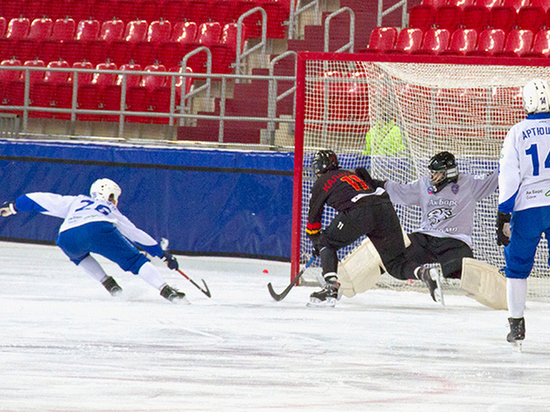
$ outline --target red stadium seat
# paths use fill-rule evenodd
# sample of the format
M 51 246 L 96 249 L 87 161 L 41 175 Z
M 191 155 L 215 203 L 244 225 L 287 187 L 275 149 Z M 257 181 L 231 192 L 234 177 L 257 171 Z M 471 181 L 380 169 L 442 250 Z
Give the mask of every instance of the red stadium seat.
M 108 20 L 101 23 L 101 27 L 98 39 L 94 40 L 88 40 L 86 43 L 86 58 L 96 64 L 104 62 L 107 56 L 107 50 L 111 43 L 115 41 L 121 41 L 125 30 L 126 26 L 122 20 L 112 19 L 113 20 Z
M 101 63 L 96 66 L 96 68 L 99 72 L 94 74 L 91 83 L 80 83 L 78 89 L 78 108 L 80 109 L 97 110 L 103 108 L 103 103 L 102 98 L 105 88 L 116 84 L 117 74 L 101 73 L 101 70 L 117 70 L 117 65 L 114 63 Z M 86 121 L 99 121 L 102 119 L 102 115 L 96 114 L 87 114 L 77 114 L 77 120 Z
M 78 61 L 82 61 L 84 59 L 89 60 L 86 54 L 86 46 L 88 42 L 97 40 L 100 28 L 100 23 L 96 20 L 80 20 L 77 26 L 75 39 L 69 41 L 65 41 L 61 44 L 60 51 L 61 57 L 71 64 Z
M 17 57 L 22 60 L 31 60 L 37 57 L 43 41 L 49 39 L 51 35 L 53 24 L 52 20 L 48 18 L 42 18 L 40 19 L 36 19 L 32 21 L 28 34 L 24 39 L 20 39 L 17 44 Z
M 536 7 L 541 7 L 546 12 L 550 7 L 550 0 L 532 0 L 531 6 Z
M 409 13 L 409 28 L 418 28 L 424 31 L 429 29 L 433 27 L 435 23 L 436 11 L 434 7 L 427 5 L 421 5 L 412 8 Z
M 518 11 L 517 18 L 516 22 L 519 29 L 531 30 L 535 33 L 545 26 L 546 22 L 546 13 L 542 7 L 523 7 Z
M 93 73 L 78 73 L 78 86 L 89 84 L 91 84 L 93 80 Z M 94 69 L 94 67 L 91 62 L 87 61 L 82 61 L 80 62 L 76 62 L 72 64 L 72 67 L 76 69 L 88 69 L 86 70 Z M 71 81 L 74 81 L 74 77 L 71 77 Z
M 146 40 L 148 25 L 145 20 L 136 20 L 134 21 L 130 21 L 126 26 L 125 32 L 122 40 L 113 41 L 108 47 L 107 53 L 107 57 L 119 65 L 128 63 L 135 57 L 135 48 L 137 44 Z
M 221 38 L 222 30 L 220 23 L 216 22 L 210 22 L 208 23 L 202 23 L 199 27 L 194 47 L 199 47 L 203 46 L 209 48 L 214 45 L 219 44 Z M 205 53 L 199 53 L 193 56 L 188 60 L 187 65 L 189 67 L 196 73 L 205 72 L 206 57 Z
M 452 32 L 460 27 L 462 16 L 462 9 L 457 6 L 452 6 L 443 6 L 438 8 L 436 12 L 435 22 L 435 26 L 440 29 L 446 29 Z
M 185 54 L 189 51 L 195 42 L 196 34 L 198 30 L 197 24 L 194 22 L 178 22 L 174 27 L 170 41 L 161 43 L 158 48 L 157 53 L 157 60 L 162 64 L 168 67 L 178 66 Z
M 46 71 L 44 75 L 44 82 L 46 82 L 55 85 L 71 82 L 71 74 L 69 70 L 70 66 L 68 62 L 63 60 L 59 60 L 57 61 L 53 61 L 49 62 L 47 66 L 48 68 L 63 69 L 67 69 L 67 72 L 53 71 Z
M 457 6 L 463 9 L 467 7 L 472 6 L 475 4 L 475 0 L 449 0 L 448 3 L 448 5 L 453 6 Z
M 51 37 L 43 41 L 40 46 L 37 55 L 45 61 L 52 61 L 60 59 L 61 55 L 61 43 L 73 40 L 75 35 L 76 23 L 74 20 L 66 17 L 67 18 L 58 19 L 53 23 Z
M 448 4 L 448 0 L 422 0 L 421 4 L 423 5 L 427 5 L 433 7 L 437 9 L 439 7 L 444 6 Z
M 512 7 L 517 11 L 524 7 L 530 6 L 531 0 L 503 0 L 502 5 L 502 6 L 507 7 Z
M 286 35 L 286 30 L 285 21 L 289 20 L 290 8 L 288 2 L 283 0 L 260 0 L 259 6 L 265 10 L 267 15 L 267 38 L 285 39 Z M 261 17 L 260 13 L 255 13 L 258 17 L 258 22 L 261 22 Z M 249 31 L 249 25 L 246 21 L 247 31 Z M 251 33 L 248 37 L 253 37 Z
M 529 52 L 523 54 L 522 57 L 550 57 L 550 29 L 543 29 L 536 33 L 533 42 L 532 50 Z
M 126 110 L 133 112 L 147 112 L 149 109 L 149 92 L 147 88 L 143 86 L 134 86 L 136 87 L 131 87 L 127 90 L 126 99 Z M 124 120 L 131 123 L 151 123 L 151 117 L 140 116 L 127 115 Z
M 463 28 L 468 28 L 475 29 L 480 32 L 489 26 L 489 19 L 490 13 L 488 8 L 483 6 L 478 6 L 475 5 L 464 8 L 462 15 L 462 19 L 461 24 Z
M 17 67 L 22 65 L 21 61 L 14 59 L 10 59 L 8 60 L 3 60 L 0 64 L 0 103 L 3 105 L 10 105 L 8 97 L 6 93 L 9 84 L 10 84 L 21 79 L 22 74 L 21 70 L 2 70 L 2 67 Z
M 18 18 L 10 19 L 7 29 L 5 38 L 11 40 L 20 40 L 27 37 L 29 31 L 30 25 L 30 20 L 27 18 L 22 17 Z
M 101 26 L 100 34 L 99 35 L 99 39 L 105 41 L 106 43 L 110 43 L 114 41 L 119 41 L 123 39 L 124 33 L 126 27 L 123 21 L 119 19 L 108 20 L 103 22 Z
M 142 85 L 147 88 L 151 93 L 153 89 L 159 87 L 164 87 L 167 83 L 168 78 L 166 76 L 150 74 L 151 75 L 142 75 Z M 150 73 L 161 72 L 167 72 L 167 68 L 163 65 L 155 64 L 153 65 L 149 65 L 143 70 Z
M 506 33 L 501 29 L 486 29 L 479 34 L 478 39 L 478 43 L 476 49 L 471 51 L 467 52 L 467 55 L 490 56 L 503 50 L 506 38 Z
M 412 54 L 432 54 L 436 55 L 442 52 L 447 49 L 449 43 L 450 37 L 450 31 L 446 29 L 430 29 L 424 33 L 422 44 L 421 48 Z
M 136 62 L 145 66 L 154 63 L 157 59 L 157 50 L 162 43 L 166 43 L 170 41 L 172 28 L 171 27 L 171 22 L 162 20 L 163 21 L 153 21 L 149 26 L 146 39 L 137 43 L 134 52 L 134 59 Z
M 3 38 L 6 32 L 7 24 L 7 20 L 3 17 L 0 16 L 0 38 Z
M 393 49 L 395 45 L 398 36 L 398 32 L 396 28 L 392 27 L 377 27 L 371 31 L 368 47 L 366 50 L 361 50 L 364 52 L 378 53 Z
M 452 34 L 449 42 L 449 46 L 447 50 L 442 51 L 441 54 L 460 55 L 465 55 L 469 52 L 475 49 L 477 42 L 478 32 L 474 29 L 456 29 Z
M 496 56 L 519 57 L 526 53 L 531 51 L 534 35 L 530 30 L 520 30 L 516 29 L 511 31 L 507 34 L 506 41 L 503 51 L 499 53 L 495 53 Z
M 489 19 L 489 24 L 490 28 L 503 29 L 506 33 L 513 29 L 516 25 L 517 15 L 515 8 L 508 6 L 496 6 L 491 9 Z
M 21 77 L 11 82 L 7 86 L 6 95 L 10 105 L 21 106 L 25 105 L 24 95 L 25 97 L 25 84 L 26 72 L 22 71 Z M 44 76 L 44 71 L 29 71 L 29 77 L 30 89 L 34 88 L 34 84 L 43 80 Z M 32 60 L 24 62 L 24 66 L 32 68 L 37 67 L 45 67 L 45 63 L 40 60 Z
M 4 38 L 0 38 L 0 59 L 4 59 L 11 58 L 17 54 L 17 42 L 22 39 L 26 38 L 30 27 L 30 23 L 29 19 L 25 18 L 14 18 L 9 21 L 7 28 L 6 33 Z
M 118 75 L 117 79 L 116 84 L 120 86 L 123 82 L 123 78 L 126 78 L 126 86 L 127 88 L 140 86 L 141 82 L 141 75 Z M 142 69 L 141 65 L 133 63 L 129 64 L 121 65 L 120 70 L 123 71 L 141 71 Z
M 103 73 L 100 71 L 107 70 L 118 70 L 117 64 L 110 62 L 105 63 L 101 63 L 96 66 L 97 73 L 95 73 L 93 78 L 92 83 L 98 85 L 100 89 L 104 89 L 105 87 L 115 85 L 117 81 L 117 75 L 112 73 Z
M 58 41 L 66 41 L 74 39 L 76 27 L 76 23 L 74 19 L 66 18 L 62 19 L 57 19 L 53 24 L 51 38 L 51 40 Z
M 394 50 L 388 50 L 387 53 L 399 53 L 410 54 L 420 49 L 422 45 L 423 35 L 423 31 L 418 28 L 405 28 L 400 31 L 397 38 Z
M 493 7 L 497 7 L 502 5 L 502 1 L 504 0 L 476 0 L 475 3 L 476 6 L 486 7 L 486 8 L 490 9 Z
M 229 23 L 224 26 L 219 44 L 214 44 L 210 46 L 212 53 L 212 72 L 219 73 L 231 73 L 233 70 L 231 65 L 236 59 L 238 32 L 238 27 L 236 23 Z M 246 27 L 242 25 L 241 40 L 241 54 L 243 50 L 246 38 Z

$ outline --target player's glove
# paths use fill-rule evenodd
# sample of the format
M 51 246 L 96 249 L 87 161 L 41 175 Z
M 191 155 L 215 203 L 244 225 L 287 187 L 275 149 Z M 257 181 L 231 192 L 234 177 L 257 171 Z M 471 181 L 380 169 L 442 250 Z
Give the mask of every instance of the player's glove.
M 367 169 L 362 167 L 360 167 L 355 169 L 355 174 L 358 176 L 370 186 L 375 189 L 379 187 L 384 188 L 386 181 L 383 180 L 373 179 Z
M 507 246 L 510 242 L 511 231 L 510 227 L 511 213 L 505 213 L 498 211 L 497 214 L 497 245 L 501 246 L 502 245 Z
M 17 213 L 17 210 L 15 206 L 15 202 L 13 201 L 9 201 L 11 202 L 4 202 L 0 207 L 0 216 L 5 217 L 13 215 Z
M 318 257 L 322 248 L 321 239 L 322 239 L 322 235 L 321 233 L 317 233 L 317 234 L 308 235 L 313 244 L 313 255 L 314 257 Z
M 172 254 L 165 250 L 163 253 L 162 258 L 170 270 L 177 270 L 179 269 L 179 265 L 176 259 Z

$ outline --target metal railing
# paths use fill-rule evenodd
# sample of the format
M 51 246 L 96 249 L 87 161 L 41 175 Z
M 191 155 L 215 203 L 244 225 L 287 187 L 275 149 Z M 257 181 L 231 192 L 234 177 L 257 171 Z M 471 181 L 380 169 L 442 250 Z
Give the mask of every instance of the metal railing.
M 242 62 L 247 57 L 258 50 L 261 50 L 261 55 L 265 56 L 266 52 L 267 36 L 267 13 L 262 7 L 254 7 L 241 15 L 237 22 L 238 29 L 237 36 L 236 61 L 235 62 L 235 74 L 239 75 L 246 73 L 246 68 Z M 247 50 L 243 50 L 242 39 L 242 32 L 243 22 L 245 18 L 256 13 L 261 13 L 262 18 L 261 39 L 260 43 Z
M 6 113 L 0 113 L 0 138 L 16 138 L 19 136 L 20 120 L 18 114 Z
M 223 142 L 225 121 L 249 121 L 264 122 L 272 124 L 283 123 L 293 123 L 293 119 L 280 119 L 276 117 L 276 105 L 279 100 L 294 92 L 294 88 L 268 104 L 268 113 L 265 117 L 237 116 L 227 116 L 225 112 L 226 101 L 230 98 L 229 84 L 234 84 L 240 81 L 262 80 L 276 83 L 280 81 L 295 82 L 295 76 L 290 76 L 213 74 L 208 71 L 204 73 L 178 72 L 162 72 L 60 68 L 52 68 L 19 66 L 2 66 L 0 70 L 12 70 L 24 72 L 24 94 L 23 105 L 16 106 L 3 103 L 0 107 L 0 137 L 7 136 L 5 131 L 9 129 L 9 137 L 15 137 L 19 135 L 29 135 L 29 115 L 34 112 L 41 112 L 70 115 L 68 121 L 71 125 L 68 136 L 74 135 L 75 125 L 78 121 L 79 115 L 118 116 L 118 122 L 106 121 L 102 123 L 118 123 L 118 130 L 115 136 L 98 136 L 108 138 L 115 138 L 119 140 L 125 140 L 124 130 L 128 122 L 127 116 L 150 118 L 164 118 L 168 119 L 167 125 L 172 128 L 183 125 L 185 120 L 194 121 L 201 119 L 219 121 L 219 142 Z M 170 85 L 170 112 L 138 111 L 128 110 L 127 105 L 127 76 L 166 76 L 171 78 Z M 86 74 L 112 74 L 120 76 L 121 96 L 120 110 L 92 109 L 82 109 L 78 107 L 79 97 L 78 77 Z M 32 72 L 63 72 L 72 74 L 72 90 L 71 107 L 64 108 L 53 106 L 48 107 L 34 106 L 30 96 L 31 87 L 30 80 Z M 205 99 L 206 106 L 210 106 L 213 90 L 212 81 L 219 81 L 220 87 L 219 95 L 220 105 L 220 114 L 200 114 L 192 112 L 193 100 L 198 98 Z M 197 83 L 204 81 L 203 85 L 186 90 L 185 86 L 189 77 Z M 176 102 L 176 83 L 181 84 L 181 101 Z M 172 140 L 173 129 L 167 137 L 163 140 Z M 196 53 L 206 52 L 209 57 L 209 51 L 197 49 Z M 19 115 L 11 114 L 18 111 Z
M 407 5 L 407 0 L 401 0 L 393 5 L 384 10 L 384 5 L 383 7 L 384 0 L 378 0 L 377 26 L 382 26 L 383 21 L 383 17 L 384 17 L 401 7 L 402 9 L 402 22 L 401 27 L 406 27 L 408 22 Z
M 299 31 L 299 26 L 300 18 L 307 12 L 313 9 L 314 13 L 314 25 L 321 25 L 321 19 L 320 4 L 319 0 L 314 0 L 310 2 L 303 6 L 301 5 L 302 1 L 300 0 L 291 0 L 289 18 L 288 39 L 298 39 L 300 34 Z
M 334 52 L 338 53 L 343 52 L 347 50 L 350 54 L 354 52 L 355 30 L 355 14 L 353 10 L 348 7 L 344 7 L 332 13 L 327 17 L 325 21 L 324 42 L 324 51 L 329 53 L 330 27 L 330 21 L 335 17 L 341 14 L 346 12 L 350 15 L 349 38 L 349 42 L 343 46 L 339 49 Z

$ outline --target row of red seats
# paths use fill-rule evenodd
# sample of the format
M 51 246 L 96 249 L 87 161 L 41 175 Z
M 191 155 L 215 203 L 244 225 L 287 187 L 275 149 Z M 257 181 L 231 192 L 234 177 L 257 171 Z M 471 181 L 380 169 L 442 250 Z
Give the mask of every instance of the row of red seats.
M 452 6 L 457 6 L 464 8 L 472 6 L 480 6 L 488 8 L 504 6 L 507 7 L 513 7 L 517 10 L 523 7 L 532 6 L 544 7 L 546 10 L 550 5 L 550 0 L 422 0 L 421 5 L 428 5 L 436 8 L 449 5 Z
M 525 6 L 517 9 L 512 6 L 497 6 L 489 7 L 473 5 L 464 7 L 453 5 L 444 5 L 436 8 L 431 5 L 420 5 L 410 9 L 409 20 L 409 27 L 420 28 L 424 30 L 431 28 L 438 28 L 452 30 L 459 28 L 472 28 L 480 31 L 486 28 L 502 29 L 507 32 L 513 29 L 525 29 L 533 31 L 537 31 L 543 28 L 550 28 L 550 8 L 539 6 Z
M 100 72 L 105 70 L 144 71 L 151 73 L 146 75 L 130 74 L 126 75 L 126 89 L 125 104 L 126 110 L 138 112 L 170 113 L 171 82 L 175 79 L 176 96 L 175 107 L 180 105 L 183 82 L 183 78 L 152 74 L 156 72 L 171 72 L 182 73 L 180 66 L 168 69 L 162 65 L 150 65 L 144 68 L 137 64 L 123 65 L 119 67 L 113 63 L 103 63 L 96 66 L 97 73 L 78 73 L 77 109 L 90 110 L 121 110 L 121 90 L 124 75 Z M 0 105 L 24 106 L 25 70 L 2 70 L 2 67 L 14 67 L 21 66 L 34 68 L 41 67 L 60 69 L 67 69 L 67 71 L 30 71 L 29 78 L 30 89 L 29 94 L 29 106 L 34 107 L 46 107 L 70 109 L 72 105 L 74 73 L 67 61 L 51 61 L 47 66 L 40 60 L 28 61 L 23 64 L 17 60 L 5 60 L 0 63 Z M 119 121 L 119 115 L 76 114 L 77 120 L 88 121 Z M 167 124 L 170 119 L 159 117 L 127 116 L 125 121 L 144 123 Z M 35 111 L 29 111 L 29 117 L 62 119 L 67 121 L 71 117 L 70 113 L 58 113 Z M 95 69 L 91 62 L 79 62 L 72 65 L 72 69 Z M 189 93 L 192 87 L 193 78 L 185 78 L 185 93 Z M 186 72 L 193 72 L 189 67 Z
M 6 32 L 5 37 L 0 38 L 0 60 L 14 57 L 23 61 L 38 58 L 45 61 L 51 61 L 62 59 L 71 63 L 84 60 L 97 64 L 109 60 L 119 65 L 128 63 L 132 60 L 143 65 L 151 64 L 157 61 L 169 67 L 176 66 L 188 52 L 197 47 L 204 46 L 211 50 L 213 63 L 212 71 L 218 73 L 228 73 L 232 71 L 231 65 L 235 60 L 237 47 L 238 29 L 236 23 L 228 23 L 224 26 L 217 22 L 203 23 L 199 25 L 194 22 L 178 22 L 174 26 L 168 21 L 155 21 L 148 25 L 146 21 L 132 21 L 125 25 L 122 20 L 114 20 L 106 21 L 101 24 L 96 20 L 82 20 L 77 25 L 73 19 L 59 19 L 54 22 L 48 18 L 36 19 L 31 23 L 26 18 L 12 19 L 6 29 L 2 30 L 5 21 L 0 17 L 0 33 Z M 204 52 L 190 58 L 189 65 L 197 72 L 204 72 L 206 59 Z M 247 36 L 246 26 L 242 26 L 241 35 L 241 53 Z
M 31 19 L 47 17 L 53 20 L 61 18 L 70 18 L 76 21 L 92 19 L 102 21 L 117 19 L 127 22 L 133 20 L 144 20 L 149 21 L 162 20 L 180 21 L 184 20 L 199 22 L 217 21 L 221 23 L 234 22 L 244 13 L 256 7 L 262 7 L 267 13 L 267 34 L 269 38 L 284 38 L 286 33 L 284 22 L 288 19 L 290 4 L 289 0 L 171 0 L 167 1 L 151 0 L 75 0 L 59 1 L 56 8 L 54 0 L 48 0 L 43 3 L 46 9 L 35 12 L 27 12 L 23 9 L 16 9 L 22 0 L 1 0 L 0 5 L 0 15 L 7 20 L 22 17 Z M 261 14 L 257 12 L 245 19 L 245 23 L 249 26 L 251 37 L 261 37 Z M 28 2 L 39 3 L 43 0 L 26 0 Z
M 394 27 L 377 27 L 372 31 L 367 49 L 360 52 L 391 53 L 416 54 L 441 54 L 520 57 L 550 57 L 550 30 L 546 29 L 540 30 L 535 34 L 529 30 L 512 30 L 506 34 L 502 29 L 486 29 L 479 33 L 474 29 L 458 29 L 453 32 L 445 29 L 429 29 L 424 32 L 416 28 L 402 29 L 399 33 Z

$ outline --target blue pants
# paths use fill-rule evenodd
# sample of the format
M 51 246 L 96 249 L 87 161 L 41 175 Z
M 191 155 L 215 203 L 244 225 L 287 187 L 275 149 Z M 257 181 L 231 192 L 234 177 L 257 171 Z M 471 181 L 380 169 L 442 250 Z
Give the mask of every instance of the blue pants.
M 77 265 L 90 254 L 90 252 L 99 254 L 112 261 L 118 264 L 123 270 L 138 274 L 140 268 L 149 260 L 126 238 L 121 233 L 112 223 L 106 222 L 92 222 L 59 233 L 58 238 L 56 243 L 72 261 Z
M 537 248 L 543 233 L 550 239 L 550 205 L 544 207 L 532 208 L 512 213 L 511 224 L 511 233 L 510 244 L 504 248 L 504 254 L 506 262 L 505 274 L 507 278 L 524 279 L 529 276 L 534 264 L 534 260 Z

